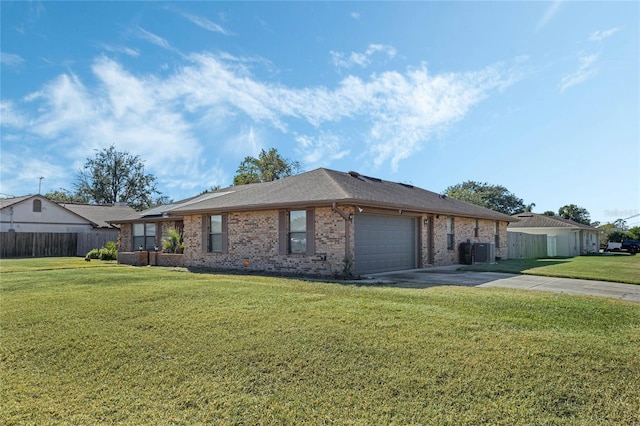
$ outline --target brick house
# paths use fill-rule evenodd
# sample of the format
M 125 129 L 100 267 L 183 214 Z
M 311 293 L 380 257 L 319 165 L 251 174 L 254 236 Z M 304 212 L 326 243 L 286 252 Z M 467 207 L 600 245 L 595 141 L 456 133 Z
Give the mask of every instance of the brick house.
M 386 181 L 352 172 L 347 173 L 321 168 L 312 171 L 270 182 L 229 187 L 138 213 L 118 222 L 121 229 L 120 262 L 132 264 L 145 264 L 145 259 L 153 264 L 235 269 L 327 276 L 338 275 L 348 270 L 357 275 L 459 263 L 459 244 L 466 242 L 495 244 L 495 256 L 505 258 L 507 253 L 506 240 L 508 223 L 517 219 L 479 206 L 450 198 L 407 184 Z M 151 252 L 157 250 L 168 230 L 173 227 L 183 231 L 185 253 L 169 257 Z

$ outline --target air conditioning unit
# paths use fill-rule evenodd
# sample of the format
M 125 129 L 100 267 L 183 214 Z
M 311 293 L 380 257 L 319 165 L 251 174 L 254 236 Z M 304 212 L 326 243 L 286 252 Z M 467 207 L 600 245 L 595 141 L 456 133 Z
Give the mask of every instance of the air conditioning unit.
M 473 243 L 473 263 L 495 263 L 495 243 Z

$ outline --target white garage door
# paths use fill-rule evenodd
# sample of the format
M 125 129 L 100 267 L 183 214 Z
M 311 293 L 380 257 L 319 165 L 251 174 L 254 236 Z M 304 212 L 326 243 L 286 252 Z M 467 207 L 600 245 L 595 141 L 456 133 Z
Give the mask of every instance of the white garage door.
M 417 221 L 415 217 L 357 214 L 354 219 L 354 234 L 355 252 L 354 273 L 359 274 L 364 274 L 417 268 Z

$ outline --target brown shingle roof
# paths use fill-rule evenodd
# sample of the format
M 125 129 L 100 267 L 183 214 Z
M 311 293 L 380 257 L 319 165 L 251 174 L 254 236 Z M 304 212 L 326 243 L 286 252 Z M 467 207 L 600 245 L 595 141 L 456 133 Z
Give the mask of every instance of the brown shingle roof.
M 28 199 L 37 196 L 35 195 L 27 195 L 29 196 L 24 196 L 14 197 L 10 198 L 0 199 L 0 209 L 2 209 L 21 202 Z
M 308 206 L 331 205 L 332 203 L 357 205 L 364 208 L 369 207 L 388 208 L 429 213 L 481 218 L 506 221 L 517 221 L 518 219 L 498 212 L 409 185 L 363 176 L 354 172 L 349 173 L 320 168 L 315 170 L 270 182 L 246 185 L 234 186 L 196 197 L 166 207 L 165 211 L 172 215 L 198 214 L 207 212 L 277 208 L 300 206 Z
M 563 218 L 558 216 L 549 216 L 533 213 L 527 213 L 514 214 L 513 216 L 521 220 L 517 224 L 508 226 L 511 228 L 557 228 L 598 230 L 596 228 L 576 222 L 572 220 Z
M 118 223 L 116 221 L 131 217 L 136 211 L 127 205 L 114 204 L 112 205 L 102 205 L 63 203 L 58 203 L 59 205 L 88 220 L 100 227 L 112 227 L 108 222 Z

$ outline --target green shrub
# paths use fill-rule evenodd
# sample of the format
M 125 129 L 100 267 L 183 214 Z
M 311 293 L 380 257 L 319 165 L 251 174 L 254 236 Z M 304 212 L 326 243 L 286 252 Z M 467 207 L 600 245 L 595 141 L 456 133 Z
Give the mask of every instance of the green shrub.
M 101 248 L 99 252 L 100 254 L 100 260 L 117 260 L 117 250 L 104 247 L 102 248 Z
M 93 259 L 99 259 L 100 257 L 100 250 L 98 249 L 92 249 L 86 254 L 86 258 Z
M 92 259 L 109 260 L 117 260 L 117 247 L 115 242 L 109 240 L 102 248 L 98 249 L 93 249 L 87 253 L 86 258 Z
M 163 240 L 163 251 L 169 253 L 183 253 L 184 247 L 183 240 L 183 236 L 176 228 L 172 228 L 167 231 L 167 236 Z

